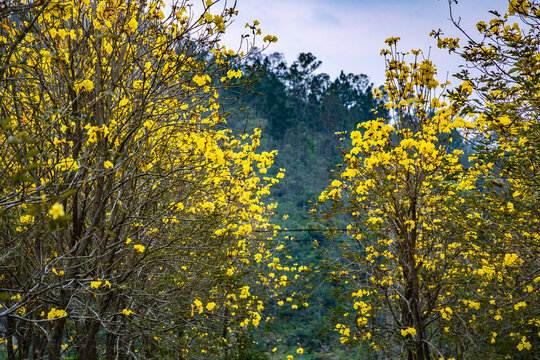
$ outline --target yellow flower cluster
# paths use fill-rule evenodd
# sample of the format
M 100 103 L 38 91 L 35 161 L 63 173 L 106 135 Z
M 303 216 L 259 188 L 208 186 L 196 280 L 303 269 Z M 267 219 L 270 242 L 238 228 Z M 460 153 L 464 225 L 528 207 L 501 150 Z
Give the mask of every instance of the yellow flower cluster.
M 52 308 L 47 315 L 47 319 L 53 319 L 60 318 L 68 316 L 67 315 L 66 311 L 64 310 L 53 308 Z

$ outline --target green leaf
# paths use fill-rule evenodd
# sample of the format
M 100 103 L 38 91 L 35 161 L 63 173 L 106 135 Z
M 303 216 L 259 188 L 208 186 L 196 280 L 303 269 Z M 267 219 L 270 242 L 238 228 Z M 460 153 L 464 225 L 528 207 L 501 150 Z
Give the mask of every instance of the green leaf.
M 60 199 L 64 199 L 78 192 L 77 191 L 76 189 L 68 189 L 60 195 Z
M 27 209 L 27 214 L 32 215 L 39 215 L 43 211 L 41 203 L 31 204 Z
M 49 231 L 53 232 L 57 230 L 57 225 L 56 221 L 52 221 L 52 220 L 47 223 L 47 227 Z
M 30 171 L 32 170 L 40 167 L 40 164 L 35 163 L 31 163 L 31 164 L 27 166 L 24 170 L 25 171 Z
M 28 175 L 21 175 L 19 180 L 21 184 L 22 183 L 34 183 L 35 181 L 33 177 Z
M 33 149 L 32 149 L 26 154 L 25 159 L 29 159 L 33 157 L 39 153 L 39 149 L 35 148 Z
M 23 140 L 16 136 L 12 135 L 8 137 L 8 144 L 20 144 L 24 141 Z

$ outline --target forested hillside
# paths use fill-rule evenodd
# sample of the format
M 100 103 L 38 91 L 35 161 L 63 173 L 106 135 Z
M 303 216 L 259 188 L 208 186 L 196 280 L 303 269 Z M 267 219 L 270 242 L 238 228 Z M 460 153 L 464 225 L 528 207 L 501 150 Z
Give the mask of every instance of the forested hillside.
M 321 63 L 312 53 L 301 53 L 293 64 L 287 65 L 282 54 L 276 53 L 265 56 L 260 53 L 248 59 L 247 74 L 256 80 L 241 99 L 244 110 L 235 113 L 228 123 L 231 128 L 242 131 L 260 127 L 264 130 L 260 144 L 266 151 L 277 150 L 278 154 L 275 160 L 275 172 L 279 168 L 286 168 L 286 177 L 273 189 L 272 196 L 278 203 L 278 208 L 281 214 L 290 216 L 289 228 L 306 228 L 307 214 L 320 192 L 326 185 L 335 164 L 339 163 L 341 155 L 339 136 L 335 133 L 355 130 L 358 124 L 373 117 L 373 110 L 379 108 L 377 100 L 373 98 L 372 86 L 367 75 L 361 74 L 341 74 L 335 79 L 324 73 L 316 72 Z
M 236 111 L 227 125 L 238 131 L 249 131 L 256 127 L 262 127 L 261 147 L 266 151 L 277 150 L 273 171 L 285 169 L 285 177 L 273 188 L 271 199 L 277 202 L 277 223 L 283 228 L 278 239 L 287 247 L 288 254 L 300 265 L 307 265 L 318 272 L 312 278 L 299 280 L 293 287 L 294 291 L 305 297 L 307 306 L 299 311 L 281 306 L 273 330 L 283 340 L 279 349 L 286 353 L 295 350 L 300 343 L 308 353 L 322 353 L 336 350 L 336 344 L 329 336 L 326 319 L 331 316 L 336 305 L 334 293 L 337 289 L 327 282 L 319 268 L 323 265 L 324 253 L 332 249 L 335 240 L 327 240 L 326 235 L 313 221 L 313 217 L 309 213 L 320 193 L 334 176 L 335 167 L 340 161 L 343 144 L 341 140 L 360 123 L 372 118 L 375 110 L 385 113 L 380 101 L 374 98 L 368 76 L 363 74 L 340 74 L 335 80 L 317 70 L 321 64 L 312 53 L 301 53 L 292 64 L 287 64 L 282 54 L 276 53 L 268 55 L 257 54 L 249 58 L 244 73 L 255 80 L 241 100 L 242 111 Z M 226 94 L 232 101 L 235 97 L 234 90 Z

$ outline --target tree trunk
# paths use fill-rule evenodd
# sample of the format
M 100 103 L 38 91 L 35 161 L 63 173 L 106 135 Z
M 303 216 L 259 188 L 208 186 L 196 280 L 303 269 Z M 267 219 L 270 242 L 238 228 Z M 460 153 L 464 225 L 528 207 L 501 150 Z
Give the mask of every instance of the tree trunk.
M 93 360 L 97 360 L 97 341 L 96 339 L 99 328 L 99 323 L 94 321 L 89 321 L 86 327 L 82 326 L 80 328 L 84 329 L 84 334 L 80 334 L 77 340 L 77 359 Z
M 8 359 L 10 360 L 14 360 L 15 358 L 14 352 L 13 345 L 14 325 L 14 320 L 11 316 L 7 316 L 6 333 L 7 347 Z
M 61 348 L 62 336 L 64 328 L 65 322 L 65 318 L 61 318 L 54 321 L 52 332 L 49 338 L 49 353 L 48 360 L 59 360 L 61 353 Z
M 417 271 L 418 270 L 414 269 L 406 274 L 405 302 L 402 308 L 404 318 L 403 325 L 407 327 L 413 327 L 416 331 L 413 342 L 414 345 L 406 350 L 408 351 L 407 360 L 430 360 L 430 355 L 429 348 L 427 343 L 425 326 L 421 312 L 419 292 L 419 281 Z
M 114 334 L 110 332 L 108 332 L 106 338 L 106 360 L 114 360 L 117 353 L 117 348 L 116 350 L 115 344 L 117 340 L 117 336 Z

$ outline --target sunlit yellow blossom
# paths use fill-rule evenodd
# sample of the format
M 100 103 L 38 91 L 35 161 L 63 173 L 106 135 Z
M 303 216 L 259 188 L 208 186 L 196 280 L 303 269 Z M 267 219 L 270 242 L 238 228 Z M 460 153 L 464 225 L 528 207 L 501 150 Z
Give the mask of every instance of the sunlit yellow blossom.
M 505 254 L 504 260 L 503 264 L 508 267 L 515 266 L 519 265 L 520 261 L 518 258 L 518 255 L 514 253 L 515 254 Z
M 52 205 L 48 212 L 48 214 L 52 216 L 55 220 L 61 217 L 65 216 L 63 205 L 58 203 L 56 203 Z
M 133 244 L 134 249 L 139 252 L 141 252 L 141 253 L 145 251 L 145 246 L 139 244 L 135 244 L 134 246 Z
M 133 16 L 128 23 L 128 25 L 127 23 L 128 27 L 132 30 L 130 31 L 135 31 L 137 29 L 138 23 L 137 21 Z
M 54 308 L 52 308 L 47 315 L 48 320 L 49 319 L 52 319 L 59 318 L 67 316 L 67 314 L 65 310 L 58 309 Z
M 405 337 L 408 335 L 415 336 L 416 334 L 416 329 L 414 328 L 409 327 L 409 328 L 401 330 L 401 335 Z
M 212 302 L 210 302 L 206 305 L 206 309 L 209 311 L 214 311 L 212 310 L 216 307 L 216 303 Z

